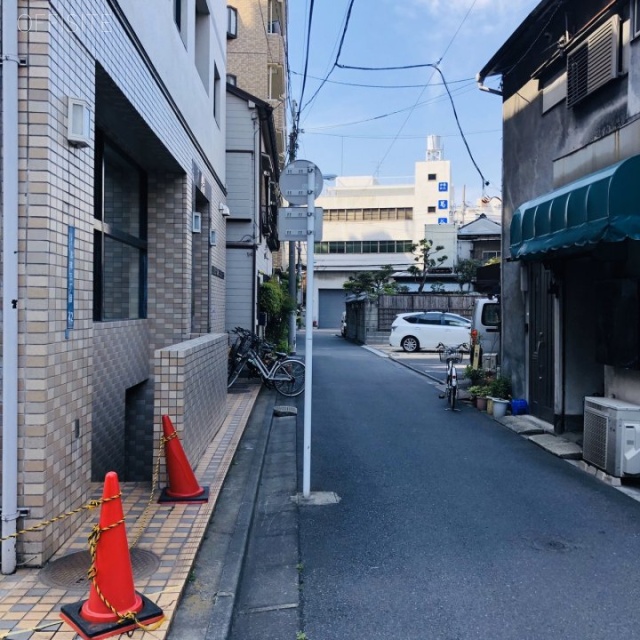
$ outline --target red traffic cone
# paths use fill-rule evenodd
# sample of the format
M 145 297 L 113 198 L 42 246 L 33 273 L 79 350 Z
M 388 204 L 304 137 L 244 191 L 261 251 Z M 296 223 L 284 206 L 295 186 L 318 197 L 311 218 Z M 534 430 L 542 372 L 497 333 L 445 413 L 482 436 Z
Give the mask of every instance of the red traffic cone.
M 94 640 L 120 634 L 133 629 L 143 624 L 148 625 L 164 618 L 162 610 L 134 590 L 133 575 L 126 533 L 118 478 L 116 472 L 108 472 L 105 479 L 99 525 L 99 534 L 92 554 L 95 574 L 91 581 L 89 600 L 62 607 L 60 616 L 75 629 L 78 634 L 87 640 Z
M 203 503 L 208 501 L 209 493 L 209 487 L 201 487 L 197 481 L 169 416 L 163 414 L 162 419 L 163 432 L 165 441 L 165 455 L 169 484 L 162 492 L 158 502 L 163 503 L 169 502 L 186 503 Z

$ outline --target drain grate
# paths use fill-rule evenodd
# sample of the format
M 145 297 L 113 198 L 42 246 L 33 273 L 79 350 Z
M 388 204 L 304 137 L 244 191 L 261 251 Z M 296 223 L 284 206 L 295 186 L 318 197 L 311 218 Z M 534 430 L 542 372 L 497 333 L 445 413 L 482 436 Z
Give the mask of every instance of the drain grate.
M 62 557 L 46 565 L 39 573 L 39 579 L 49 587 L 60 587 L 70 590 L 88 591 L 89 583 L 87 576 L 87 571 L 90 565 L 90 551 L 80 551 Z M 136 548 L 130 550 L 130 556 L 134 579 L 144 578 L 153 574 L 160 565 L 160 558 L 152 552 Z

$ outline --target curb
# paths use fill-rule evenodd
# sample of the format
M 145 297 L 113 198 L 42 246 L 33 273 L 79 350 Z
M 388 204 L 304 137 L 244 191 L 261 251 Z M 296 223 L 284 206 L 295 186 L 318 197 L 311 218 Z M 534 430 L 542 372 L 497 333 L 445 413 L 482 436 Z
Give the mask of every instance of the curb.
M 248 475 L 248 481 L 245 487 L 240 508 L 236 520 L 233 533 L 228 546 L 215 600 L 212 608 L 206 633 L 205 640 L 226 640 L 230 633 L 233 617 L 236 596 L 248 543 L 265 456 L 266 449 L 273 424 L 273 410 L 276 400 L 275 396 L 270 398 L 264 415 L 260 435 L 252 459 Z

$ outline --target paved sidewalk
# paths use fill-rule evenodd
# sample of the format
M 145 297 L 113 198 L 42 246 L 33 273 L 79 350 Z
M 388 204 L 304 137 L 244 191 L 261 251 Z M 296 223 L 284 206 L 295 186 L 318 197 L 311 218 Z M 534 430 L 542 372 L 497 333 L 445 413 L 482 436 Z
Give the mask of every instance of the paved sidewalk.
M 210 487 L 209 503 L 197 505 L 178 504 L 162 505 L 152 502 L 150 521 L 141 534 L 136 548 L 147 560 L 143 578 L 138 576 L 136 562 L 132 560 L 135 588 L 163 610 L 165 619 L 160 628 L 154 631 L 135 630 L 135 637 L 141 639 L 164 639 L 186 583 L 235 452 L 261 388 L 260 382 L 236 383 L 228 395 L 228 414 L 222 426 L 194 471 L 201 485 Z M 76 580 L 64 586 L 51 586 L 52 581 L 46 575 L 51 563 L 67 555 L 87 551 L 87 537 L 98 516 L 97 512 L 78 528 L 77 535 L 59 550 L 44 569 L 19 569 L 14 575 L 0 575 L 0 638 L 20 640 L 31 638 L 39 640 L 75 640 L 76 633 L 59 618 L 60 606 L 87 599 L 89 591 L 85 568 L 80 569 Z M 133 540 L 138 533 L 137 520 L 142 514 L 149 500 L 150 483 L 121 483 L 123 505 L 129 541 Z M 96 482 L 94 498 L 100 498 L 104 484 Z

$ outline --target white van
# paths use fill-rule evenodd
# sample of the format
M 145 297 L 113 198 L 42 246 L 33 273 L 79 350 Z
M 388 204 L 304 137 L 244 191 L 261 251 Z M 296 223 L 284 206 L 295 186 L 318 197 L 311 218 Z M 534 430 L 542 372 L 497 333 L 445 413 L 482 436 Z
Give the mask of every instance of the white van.
M 477 298 L 474 303 L 472 318 L 471 333 L 471 344 L 479 343 L 482 349 L 483 354 L 499 354 L 500 350 L 500 344 L 501 316 L 500 303 L 498 298 L 493 297 L 489 298 Z

